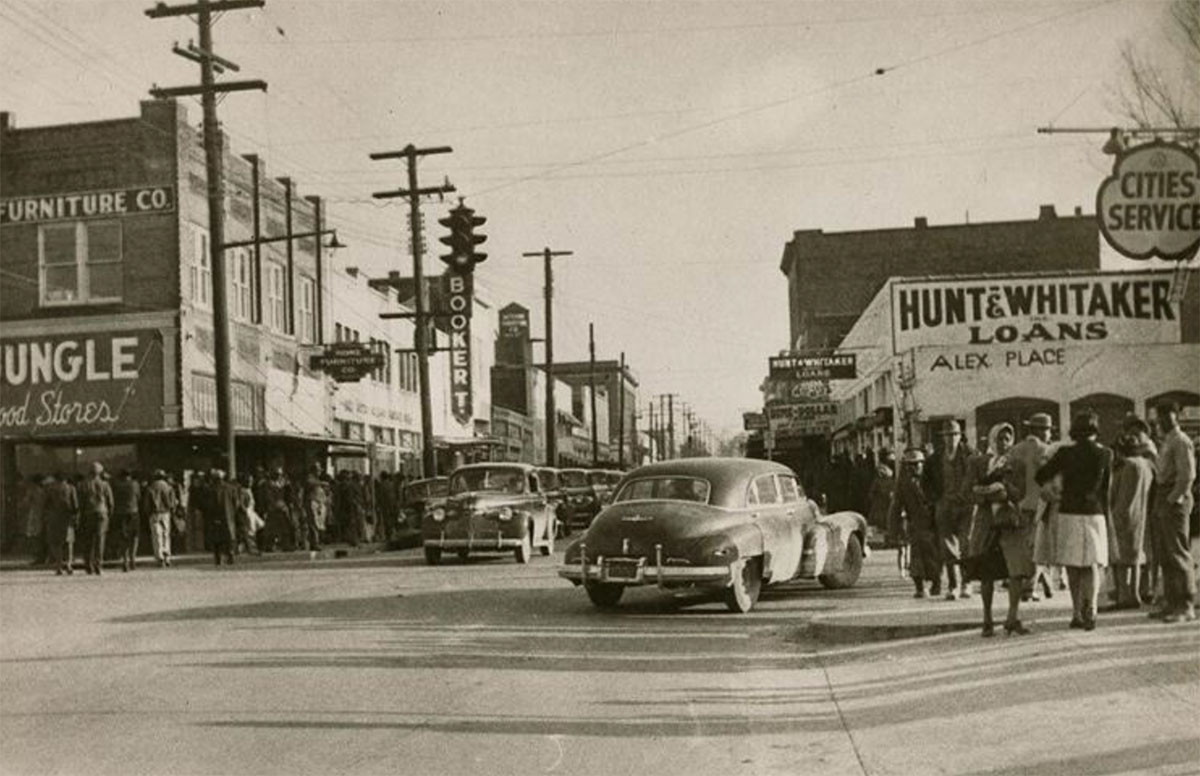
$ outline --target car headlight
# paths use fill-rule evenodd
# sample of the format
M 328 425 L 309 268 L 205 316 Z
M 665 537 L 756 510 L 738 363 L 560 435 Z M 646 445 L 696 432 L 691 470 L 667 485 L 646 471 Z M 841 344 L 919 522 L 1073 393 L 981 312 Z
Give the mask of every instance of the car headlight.
M 442 522 L 445 518 L 445 510 L 439 507 L 432 510 L 430 515 L 435 522 Z
M 510 520 L 513 516 L 513 510 L 509 507 L 505 506 L 500 508 L 497 513 L 498 518 L 502 521 L 506 521 Z

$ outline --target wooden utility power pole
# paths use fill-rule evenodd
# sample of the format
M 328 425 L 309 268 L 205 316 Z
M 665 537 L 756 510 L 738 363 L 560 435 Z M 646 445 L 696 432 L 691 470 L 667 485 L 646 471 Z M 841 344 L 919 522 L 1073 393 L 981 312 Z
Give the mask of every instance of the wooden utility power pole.
M 546 384 L 545 410 L 546 420 L 546 465 L 552 467 L 557 466 L 556 412 L 554 391 L 553 330 L 553 277 L 552 258 L 573 255 L 573 251 L 553 251 L 546 246 L 541 252 L 524 252 L 522 257 L 540 257 L 544 259 L 544 309 Z
M 218 93 L 253 90 L 267 91 L 267 83 L 261 80 L 233 81 L 217 84 L 215 74 L 239 69 L 236 64 L 213 53 L 212 32 L 213 14 L 236 10 L 263 7 L 265 0 L 199 0 L 195 3 L 173 6 L 160 3 L 144 12 L 151 19 L 195 15 L 198 29 L 199 46 L 175 47 L 173 52 L 200 65 L 201 84 L 197 86 L 153 88 L 150 93 L 158 99 L 200 95 L 202 105 L 209 219 L 209 245 L 211 269 L 214 328 L 214 352 L 218 435 L 223 449 L 230 478 L 236 477 L 236 438 L 233 424 L 230 331 L 224 237 L 224 200 L 223 141 L 217 116 L 216 97 Z
M 618 436 L 618 469 L 624 470 L 626 434 L 625 411 L 625 354 L 623 350 L 620 354 L 620 361 L 618 381 L 618 413 L 620 430 Z M 636 446 L 636 413 L 634 427 L 635 428 L 634 441 Z
M 591 426 L 592 465 L 597 468 L 599 463 L 598 454 L 598 430 L 595 375 L 595 351 L 594 324 L 589 321 L 589 383 Z
M 658 446 L 655 440 L 657 430 L 655 422 L 654 405 L 653 398 L 648 404 L 648 437 L 650 441 L 650 462 L 657 460 L 655 451 Z
M 432 316 L 428 310 L 423 265 L 423 244 L 421 230 L 420 201 L 421 196 L 454 192 L 455 188 L 447 182 L 443 185 L 421 189 L 418 185 L 417 160 L 423 156 L 453 152 L 448 146 L 419 149 L 410 144 L 400 151 L 372 153 L 369 158 L 376 160 L 403 158 L 407 160 L 408 188 L 391 191 L 374 193 L 373 197 L 379 199 L 402 197 L 408 199 L 410 207 L 410 227 L 412 242 L 413 275 L 416 293 L 414 322 L 415 326 L 414 342 L 418 357 L 418 373 L 421 408 L 423 477 L 437 476 L 436 453 L 433 436 L 431 393 L 429 375 L 429 323 Z

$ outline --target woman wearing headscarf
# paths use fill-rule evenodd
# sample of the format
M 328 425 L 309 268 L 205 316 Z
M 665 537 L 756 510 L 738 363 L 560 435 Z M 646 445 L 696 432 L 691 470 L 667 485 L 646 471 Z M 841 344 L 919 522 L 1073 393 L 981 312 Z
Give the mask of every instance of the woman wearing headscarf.
M 1109 500 L 1111 515 L 1108 525 L 1109 555 L 1116 595 L 1116 602 L 1105 610 L 1137 609 L 1140 605 L 1139 588 L 1140 569 L 1145 560 L 1143 549 L 1151 485 L 1154 478 L 1153 464 L 1140 454 L 1138 439 L 1131 434 L 1123 434 L 1115 444 L 1115 462 L 1112 475 L 1112 485 Z
M 1037 563 L 1066 566 L 1073 608 L 1070 627 L 1093 631 L 1095 624 L 1099 569 L 1109 563 L 1109 550 L 1106 523 L 1112 451 L 1098 443 L 1099 419 L 1095 412 L 1083 411 L 1073 418 L 1069 434 L 1074 443 L 1058 448 L 1036 474 L 1038 485 L 1044 485 L 1061 474 L 1061 496 L 1057 510 L 1039 525 L 1038 530 L 1042 533 L 1037 544 Z
M 973 457 L 970 463 L 971 489 L 974 510 L 964 552 L 964 570 L 968 579 L 980 579 L 983 610 L 983 637 L 995 635 L 992 608 L 996 580 L 1008 580 L 1008 608 L 1004 627 L 1006 634 L 1026 635 L 1031 632 L 1019 620 L 1019 606 L 1025 580 L 1033 574 L 1034 569 L 1028 534 L 1029 528 L 1016 504 L 1022 493 L 1007 455 L 1013 444 L 1016 434 L 1009 423 L 998 423 L 989 430 L 987 451 Z

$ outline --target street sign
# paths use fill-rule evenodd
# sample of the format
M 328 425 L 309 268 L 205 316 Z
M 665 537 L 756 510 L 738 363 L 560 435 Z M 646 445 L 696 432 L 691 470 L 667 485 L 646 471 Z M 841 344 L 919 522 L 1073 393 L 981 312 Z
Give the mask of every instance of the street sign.
M 795 351 L 785 355 L 769 357 L 769 378 L 776 379 L 810 380 L 829 379 L 853 379 L 857 376 L 856 363 L 856 353 L 836 353 L 832 351 L 822 351 Z
M 323 371 L 337 382 L 356 382 L 366 375 L 384 366 L 386 362 L 383 354 L 372 350 L 365 344 L 357 342 L 343 342 L 327 345 L 322 353 L 313 355 L 310 360 L 310 368 Z
M 833 402 L 807 402 L 768 406 L 766 412 L 770 428 L 779 438 L 828 434 L 832 432 L 837 419 L 838 405 Z
M 1195 256 L 1200 245 L 1200 154 L 1179 144 L 1157 140 L 1133 148 L 1117 155 L 1112 175 L 1105 179 L 1098 190 L 1096 211 L 1104 237 L 1113 248 L 1126 257 L 1139 260 L 1156 257 L 1168 260 L 1186 261 Z

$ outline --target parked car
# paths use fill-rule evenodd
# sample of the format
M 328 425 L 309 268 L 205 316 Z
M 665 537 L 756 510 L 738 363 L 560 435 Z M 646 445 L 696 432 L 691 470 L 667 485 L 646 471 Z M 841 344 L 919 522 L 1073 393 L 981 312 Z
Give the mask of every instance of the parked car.
M 567 496 L 560 481 L 559 470 L 551 467 L 538 467 L 537 470 L 542 491 L 546 497 L 549 504 L 554 510 L 558 537 L 568 537 L 571 533 L 571 528 L 567 518 L 568 512 Z
M 529 563 L 535 548 L 540 549 L 543 555 L 552 555 L 556 530 L 554 513 L 541 487 L 536 467 L 519 463 L 482 463 L 462 466 L 450 474 L 448 495 L 443 504 L 426 512 L 422 528 L 425 559 L 431 565 L 439 564 L 444 550 L 455 551 L 461 560 L 473 554 L 511 551 L 519 563 Z
M 447 477 L 434 477 L 407 482 L 401 489 L 399 496 L 399 513 L 397 525 L 392 534 L 392 544 L 401 547 L 413 547 L 422 545 L 422 523 L 424 515 L 428 510 L 443 504 L 448 493 L 449 481 Z
M 626 474 L 612 504 L 598 515 L 585 534 L 569 544 L 559 575 L 584 588 L 593 604 L 600 608 L 616 607 L 626 587 L 655 584 L 662 588 L 709 587 L 721 591 L 728 609 L 745 613 L 755 605 L 763 585 L 781 583 L 798 578 L 815 578 L 828 588 L 850 587 L 857 582 L 867 550 L 865 543 L 867 525 L 863 516 L 853 511 L 826 515 L 806 496 L 794 473 L 784 465 L 767 461 L 733 458 L 675 459 L 644 466 Z
M 593 481 L 593 486 L 597 491 L 601 507 L 606 506 L 611 502 L 625 473 L 621 471 L 605 469 L 590 473 L 590 477 Z
M 586 528 L 601 508 L 598 495 L 589 476 L 589 470 L 581 468 L 565 468 L 559 470 L 559 479 L 565 497 L 567 522 L 570 528 L 579 529 Z

